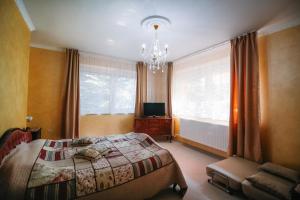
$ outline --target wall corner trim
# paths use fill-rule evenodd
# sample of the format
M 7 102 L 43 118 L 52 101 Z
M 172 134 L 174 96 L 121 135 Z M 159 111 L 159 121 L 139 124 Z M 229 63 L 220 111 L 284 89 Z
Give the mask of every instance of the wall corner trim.
M 33 43 L 32 44 L 31 42 L 30 47 L 49 50 L 55 51 L 62 52 L 66 51 L 65 50 L 65 48 L 56 47 L 52 46 L 45 45 Z
M 269 35 L 280 31 L 300 25 L 300 17 L 293 19 L 291 19 L 288 21 L 278 23 L 274 23 L 269 25 L 265 25 L 265 26 L 258 30 L 258 36 L 260 36 Z
M 184 144 L 186 144 L 193 147 L 197 149 L 203 150 L 204 151 L 218 156 L 223 158 L 227 158 L 228 157 L 227 152 L 223 151 L 219 149 L 217 149 L 213 147 L 208 146 L 204 144 L 199 143 L 199 142 L 194 141 L 181 136 L 180 134 L 177 134 L 175 138 L 174 138 L 175 140 Z
M 17 6 L 24 20 L 28 27 L 31 32 L 36 30 L 36 29 L 33 23 L 27 10 L 23 0 L 15 0 Z

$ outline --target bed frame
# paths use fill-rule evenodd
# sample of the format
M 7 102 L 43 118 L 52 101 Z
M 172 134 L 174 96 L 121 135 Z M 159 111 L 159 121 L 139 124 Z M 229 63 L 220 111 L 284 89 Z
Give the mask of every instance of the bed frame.
M 32 141 L 32 138 L 31 133 L 23 129 L 17 128 L 12 128 L 7 130 L 6 130 L 0 139 L 0 166 L 6 155 L 7 156 L 17 145 L 18 145 L 23 142 L 24 142 L 28 143 Z

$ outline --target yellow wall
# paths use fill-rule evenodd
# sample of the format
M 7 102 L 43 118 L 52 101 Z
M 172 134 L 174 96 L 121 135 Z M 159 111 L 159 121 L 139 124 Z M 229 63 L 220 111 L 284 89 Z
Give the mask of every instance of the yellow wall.
M 0 134 L 1 136 L 6 129 L 14 127 L 24 127 L 26 126 L 27 100 L 28 73 L 29 51 L 30 38 L 31 34 L 20 13 L 16 5 L 14 0 L 1 0 L 0 3 L 0 72 Z
M 86 136 L 96 136 L 113 134 L 124 133 L 132 132 L 133 131 L 134 119 L 134 115 L 87 115 L 85 116 L 81 116 L 80 121 L 80 135 L 81 137 Z
M 65 68 L 65 53 L 63 52 L 54 51 L 36 48 L 30 48 L 29 76 L 28 93 L 28 115 L 33 116 L 33 121 L 27 126 L 34 127 L 42 127 L 42 137 L 45 138 L 57 139 L 60 138 L 61 130 L 61 122 L 63 99 L 63 87 L 66 73 Z
M 178 117 L 174 117 L 173 115 L 173 134 L 175 137 L 180 134 L 180 119 Z
M 259 45 L 261 76 L 262 130 L 262 146 L 265 159 L 289 167 L 300 170 L 300 158 L 299 154 L 300 150 L 300 26 L 291 28 L 260 38 Z
M 63 93 L 64 81 L 66 76 L 65 63 L 65 54 L 66 53 L 36 48 L 30 48 L 29 78 L 28 107 L 28 115 L 33 115 L 33 121 L 28 125 L 32 127 L 42 127 L 42 137 L 47 138 L 56 139 L 60 138 L 61 128 L 61 122 L 63 98 Z M 80 137 L 89 136 L 106 135 L 116 133 L 124 133 L 133 131 L 133 127 L 134 119 L 133 115 L 89 115 L 80 117 Z

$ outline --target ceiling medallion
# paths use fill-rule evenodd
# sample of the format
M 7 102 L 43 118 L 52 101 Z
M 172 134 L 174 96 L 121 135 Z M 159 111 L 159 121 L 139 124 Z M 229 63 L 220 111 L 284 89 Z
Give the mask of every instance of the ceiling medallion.
M 154 32 L 154 37 L 152 43 L 148 46 L 151 48 L 146 48 L 145 42 L 142 46 L 141 51 L 141 55 L 143 59 L 144 64 L 154 73 L 157 71 L 162 71 L 163 73 L 166 67 L 166 61 L 168 53 L 168 45 L 166 44 L 162 47 L 158 38 L 158 32 L 159 28 L 163 27 L 168 27 L 172 24 L 171 23 L 169 19 L 165 17 L 156 15 L 151 16 L 147 17 L 141 21 L 141 26 L 147 30 L 152 29 Z

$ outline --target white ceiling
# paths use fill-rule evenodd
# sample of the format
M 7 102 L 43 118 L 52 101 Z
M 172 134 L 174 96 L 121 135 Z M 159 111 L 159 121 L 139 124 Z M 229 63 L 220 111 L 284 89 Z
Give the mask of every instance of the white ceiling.
M 161 15 L 170 19 L 172 24 L 169 28 L 159 31 L 159 38 L 163 43 L 167 43 L 170 49 L 169 60 L 173 60 L 224 41 L 248 31 L 256 30 L 266 26 L 266 25 L 293 19 L 299 17 L 300 5 L 299 0 L 24 0 L 26 7 L 36 29 L 32 34 L 32 44 L 60 48 L 68 47 L 71 48 L 76 48 L 82 51 L 90 52 L 133 60 L 140 60 L 140 48 L 142 43 L 148 43 L 152 40 L 153 34 L 143 29 L 140 25 L 140 21 L 144 18 L 151 15 Z

